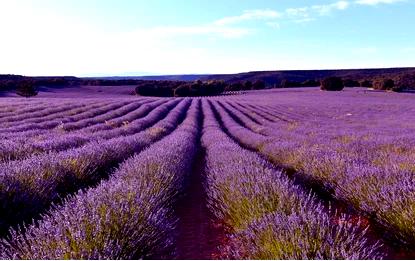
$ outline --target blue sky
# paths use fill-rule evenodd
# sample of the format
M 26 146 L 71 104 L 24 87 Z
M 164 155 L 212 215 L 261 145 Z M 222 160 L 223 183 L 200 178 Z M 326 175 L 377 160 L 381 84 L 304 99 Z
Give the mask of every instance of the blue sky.
M 150 0 L 58 0 L 0 0 L 0 31 L 2 35 L 0 42 L 0 73 L 8 73 L 30 75 L 71 75 L 84 76 L 107 75 L 174 74 L 207 73 L 232 73 L 257 70 L 348 68 L 415 66 L 415 36 L 413 32 L 415 7 L 415 0 L 343 0 L 339 1 L 321 0 L 254 0 Z

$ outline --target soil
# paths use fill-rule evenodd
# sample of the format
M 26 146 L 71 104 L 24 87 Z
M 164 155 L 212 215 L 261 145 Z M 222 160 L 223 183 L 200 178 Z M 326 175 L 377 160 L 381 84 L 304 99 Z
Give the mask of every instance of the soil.
M 205 168 L 204 160 L 205 152 L 199 149 L 190 175 L 188 178 L 188 183 L 182 196 L 177 205 L 176 213 L 179 218 L 177 233 L 176 259 L 216 259 L 219 255 L 219 247 L 225 238 L 225 231 L 220 223 L 210 211 L 207 204 L 207 197 L 204 185 L 205 177 L 204 166 Z

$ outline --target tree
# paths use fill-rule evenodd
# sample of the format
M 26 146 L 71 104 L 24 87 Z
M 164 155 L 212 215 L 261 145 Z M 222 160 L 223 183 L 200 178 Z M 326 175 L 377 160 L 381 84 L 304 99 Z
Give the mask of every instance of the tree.
M 301 86 L 304 87 L 316 87 L 320 86 L 320 83 L 317 81 L 313 79 L 309 80 L 311 79 L 307 80 L 301 83 Z
M 326 78 L 321 81 L 321 85 L 320 89 L 322 90 L 331 91 L 340 91 L 344 89 L 344 85 L 342 79 L 339 77 L 330 77 Z
M 34 83 L 31 81 L 25 80 L 27 81 L 22 81 L 17 84 L 16 89 L 16 94 L 28 98 L 34 96 L 36 96 L 38 93 L 35 88 Z
M 393 80 L 391 79 L 381 79 L 374 82 L 374 86 L 373 87 L 378 90 L 394 90 L 395 84 Z
M 241 91 L 243 87 L 242 83 L 238 82 L 234 83 L 233 83 L 229 85 L 226 87 L 226 91 Z
M 206 87 L 205 90 L 205 95 L 212 96 L 222 94 L 220 93 L 224 92 L 226 85 L 223 81 L 218 81 L 214 80 L 216 81 L 209 81 L 203 85 L 207 86 Z
M 256 80 L 258 81 L 255 81 L 252 87 L 252 89 L 257 90 L 265 89 L 265 82 L 261 80 Z
M 178 87 L 174 90 L 174 96 L 177 97 L 186 97 L 190 96 L 191 92 L 190 87 L 188 84 L 183 84 L 185 85 L 182 85 Z
M 369 88 L 373 87 L 373 86 L 372 82 L 368 80 L 363 80 L 365 81 L 360 82 L 360 86 L 363 87 Z
M 253 86 L 252 82 L 248 80 L 248 81 L 245 82 L 243 86 L 243 90 L 250 90 L 254 87 Z
M 343 81 L 344 86 L 347 87 L 356 87 L 360 86 L 360 83 L 357 81 L 351 79 L 347 79 Z
M 280 87 L 283 88 L 299 87 L 303 87 L 303 84 L 297 81 L 293 81 L 285 79 L 281 81 Z M 319 86 L 320 82 L 318 85 Z

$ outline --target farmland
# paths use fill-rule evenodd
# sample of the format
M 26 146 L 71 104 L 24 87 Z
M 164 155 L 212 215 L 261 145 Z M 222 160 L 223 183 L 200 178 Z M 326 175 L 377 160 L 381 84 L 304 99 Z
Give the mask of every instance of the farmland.
M 251 91 L 238 95 L 185 98 L 140 97 L 114 91 L 108 93 L 104 91 L 86 95 L 74 91 L 64 96 L 65 89 L 31 98 L 1 97 L 0 105 L 0 259 L 136 259 L 140 258 L 197 259 L 376 259 L 415 258 L 415 96 L 410 93 L 392 93 L 369 91 L 362 88 L 348 88 L 340 92 L 324 92 L 314 88 L 296 88 L 276 90 Z

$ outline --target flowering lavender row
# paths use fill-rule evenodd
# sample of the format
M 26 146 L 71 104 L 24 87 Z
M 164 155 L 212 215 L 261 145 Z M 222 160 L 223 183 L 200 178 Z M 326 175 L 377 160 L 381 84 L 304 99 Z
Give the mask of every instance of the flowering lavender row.
M 49 104 L 45 102 L 36 102 L 35 104 L 31 103 L 27 104 L 22 104 L 22 108 L 17 109 L 12 112 L 5 114 L 4 115 L 2 118 L 7 117 L 11 117 L 16 116 L 16 114 L 21 115 L 22 115 L 26 113 L 30 113 L 34 111 L 45 110 L 49 108 L 50 108 L 50 104 Z M 5 105 L 8 106 L 10 105 Z
M 174 110 L 179 110 L 175 107 L 178 103 L 181 106 L 179 103 L 182 99 L 170 99 L 161 105 L 158 102 L 148 106 L 146 106 L 141 110 L 137 110 L 137 114 L 128 115 L 132 121 L 119 127 L 101 130 L 96 132 L 85 127 L 86 135 L 92 133 L 93 135 L 103 139 L 109 139 L 113 137 L 122 136 L 126 136 L 134 134 L 144 129 L 152 127 L 155 122 L 169 113 L 175 108 Z M 135 119 L 131 117 L 139 117 L 141 116 L 145 116 L 141 118 Z
M 233 109 L 238 111 L 241 113 L 242 113 L 252 121 L 258 124 L 274 123 L 273 122 L 275 121 L 266 116 L 265 117 L 261 116 L 262 117 L 255 117 L 259 114 L 260 115 L 264 115 L 260 113 L 262 112 L 257 113 L 259 112 L 254 111 L 254 109 L 249 107 L 248 105 L 235 102 L 229 102 L 228 100 L 227 104 L 232 107 L 233 107 Z
M 159 99 L 154 101 L 144 104 L 137 109 L 128 113 L 121 115 L 115 115 L 103 123 L 90 125 L 91 126 L 86 126 L 81 129 L 81 133 L 90 132 L 96 133 L 100 131 L 115 129 L 121 127 L 128 128 L 129 125 L 138 119 L 142 118 L 142 117 L 147 115 L 151 112 L 156 108 L 165 104 L 169 104 L 167 100 L 163 99 Z
M 273 114 L 268 111 L 264 110 L 258 106 L 255 106 L 251 104 L 246 104 L 236 103 L 237 106 L 242 107 L 245 111 L 250 113 L 253 117 L 258 119 L 257 115 L 258 116 L 264 120 L 261 120 L 262 123 L 271 123 L 280 122 L 281 120 L 286 121 L 288 120 L 284 118 L 279 116 L 279 117 Z
M 63 112 L 69 110 L 78 108 L 84 105 L 76 103 L 63 103 L 58 106 L 50 107 L 46 108 L 42 110 L 35 110 L 28 113 L 16 115 L 13 116 L 0 119 L 0 124 L 1 122 L 4 126 L 10 123 L 17 122 L 19 123 L 28 119 L 39 118 L 40 118 L 53 114 Z
M 69 111 L 70 116 L 66 117 L 65 119 L 59 120 L 53 120 L 45 121 L 41 124 L 34 124 L 37 128 L 33 129 L 21 130 L 18 132 L 14 132 L 12 128 L 9 132 L 0 133 L 0 137 L 8 139 L 12 139 L 19 136 L 24 134 L 27 137 L 36 135 L 37 133 L 41 133 L 49 130 L 57 126 L 63 122 L 61 121 L 73 121 L 80 120 L 86 117 L 89 117 L 91 112 L 97 109 L 99 110 L 101 106 L 106 106 L 110 104 L 110 102 L 101 102 L 90 105 L 81 108 Z M 24 122 L 20 122 L 20 124 L 24 124 Z M 18 126 L 15 127 L 19 128 Z
M 59 106 L 60 107 L 55 106 L 42 110 L 36 110 L 29 112 L 25 114 L 16 114 L 9 117 L 7 117 L 0 119 L 0 123 L 2 124 L 2 127 L 9 127 L 14 125 L 15 124 L 19 124 L 23 121 L 25 121 L 32 118 L 36 119 L 50 115 L 55 113 L 59 113 L 68 110 L 80 108 L 85 105 L 84 104 L 72 103 L 64 103 Z
M 219 105 L 225 109 L 225 110 L 233 120 L 251 131 L 261 135 L 277 137 L 281 139 L 282 138 L 276 129 L 280 128 L 283 122 L 291 123 L 292 121 L 277 117 L 278 121 L 271 121 L 267 119 L 267 116 L 264 116 L 260 113 L 256 113 L 259 111 L 252 108 L 249 112 L 250 116 L 249 118 L 241 112 L 245 109 L 231 102 L 227 104 L 225 104 L 218 102 Z
M 111 109 L 105 113 L 97 116 L 98 117 L 89 117 L 85 119 L 80 121 L 67 123 L 63 122 L 61 129 L 65 131 L 72 131 L 78 129 L 83 128 L 86 126 L 94 125 L 98 123 L 105 123 L 105 121 L 110 120 L 114 118 L 119 117 L 126 114 L 134 111 L 140 107 L 141 106 L 149 102 L 154 101 L 152 100 L 147 99 L 147 100 L 137 102 L 129 103 L 124 106 L 120 107 L 116 109 Z
M 370 128 L 362 128 L 362 121 L 369 125 L 377 115 L 373 112 L 363 114 L 359 111 L 349 110 L 345 117 L 352 118 L 356 113 L 360 117 L 347 121 L 347 125 L 340 122 L 343 118 L 333 118 L 333 120 L 318 121 L 310 123 L 304 122 L 293 131 L 291 140 L 287 139 L 283 147 L 277 143 L 273 145 L 269 144 L 263 149 L 266 155 L 272 156 L 277 163 L 291 166 L 303 173 L 310 179 L 318 182 L 338 198 L 347 201 L 356 208 L 374 217 L 400 239 L 411 244 L 415 243 L 415 222 L 413 218 L 415 193 L 414 189 L 415 159 L 413 128 L 409 127 L 403 128 L 398 128 L 412 117 L 404 114 L 411 112 L 411 107 L 390 119 L 382 119 L 383 125 L 377 126 L 371 123 Z M 286 128 L 281 128 L 277 135 L 288 137 Z M 380 110 L 379 115 L 389 116 Z M 385 124 L 390 124 L 394 127 L 385 128 Z M 311 138 L 309 133 L 316 133 Z M 320 135 L 324 129 L 325 135 Z M 326 130 L 335 130 L 330 132 Z
M 28 130 L 22 130 L 22 129 L 18 132 L 0 133 L 0 137 L 4 137 L 6 139 L 20 140 L 24 140 L 24 138 L 33 137 L 40 139 L 42 139 L 41 135 L 48 134 L 62 134 L 63 130 L 62 128 L 65 123 L 69 123 L 81 121 L 84 121 L 85 119 L 99 117 L 101 113 L 105 113 L 112 109 L 110 107 L 103 111 L 102 108 L 98 108 L 101 106 L 93 106 L 95 107 L 90 107 L 82 111 L 71 112 L 73 115 L 59 119 L 51 120 L 46 120 L 42 123 L 34 124 L 31 128 L 25 127 L 23 128 Z M 104 105 L 107 106 L 111 106 L 111 102 Z
M 249 117 L 236 108 L 227 103 L 226 104 L 219 101 L 218 100 L 218 105 L 220 106 L 222 110 L 224 110 L 236 120 L 241 126 L 246 127 L 252 130 L 257 133 L 261 134 L 267 131 L 266 129 L 267 127 L 263 125 L 263 124 L 256 120 L 254 121 L 251 116 Z M 269 129 L 268 132 L 270 131 Z
M 110 101 L 103 101 L 95 100 L 97 101 L 83 102 L 72 102 L 71 105 L 74 108 L 63 108 L 63 110 L 60 110 L 47 115 L 36 116 L 32 117 L 28 117 L 17 121 L 9 122 L 5 124 L 7 128 L 20 125 L 20 124 L 35 123 L 41 122 L 49 119 L 53 119 L 64 115 L 71 116 L 92 109 L 107 105 L 111 103 Z M 62 104 L 51 104 L 48 106 L 58 109 Z M 20 115 L 22 114 L 15 113 L 15 115 Z M 36 112 L 34 109 L 31 113 Z
M 300 111 L 296 109 L 300 107 L 308 107 L 308 103 L 304 106 L 303 103 L 304 97 L 293 99 L 294 95 L 288 95 L 281 97 L 276 97 L 271 94 L 273 93 L 267 94 L 263 93 L 258 95 L 254 95 L 251 97 L 247 96 L 243 96 L 232 98 L 228 98 L 229 101 L 238 102 L 247 106 L 254 106 L 277 120 L 300 120 L 308 117 L 311 111 L 303 110 Z M 307 98 L 309 101 L 312 95 L 307 95 Z
M 11 226 L 31 219 L 49 207 L 51 203 L 57 202 L 64 196 L 79 189 L 93 184 L 106 177 L 111 169 L 134 153 L 144 148 L 174 130 L 183 117 L 191 101 L 185 99 L 167 115 L 167 117 L 153 125 L 146 130 L 126 137 L 120 137 L 104 141 L 93 142 L 82 147 L 58 153 L 52 153 L 35 156 L 22 161 L 14 161 L 3 164 L 0 169 L 0 228 L 2 233 Z
M 139 109 L 122 117 L 127 117 L 132 121 L 127 124 L 110 127 L 110 131 L 105 128 L 92 134 L 88 127 L 77 131 L 59 134 L 55 132 L 46 132 L 46 134 L 37 133 L 38 135 L 32 138 L 28 138 L 24 136 L 10 140 L 5 140 L 0 143 L 0 162 L 3 161 L 15 160 L 24 158 L 33 154 L 40 154 L 45 152 L 60 151 L 69 149 L 73 147 L 77 147 L 89 142 L 114 138 L 123 135 L 131 135 L 148 127 L 159 119 L 163 113 L 167 115 L 167 110 L 171 109 L 178 101 L 170 101 L 164 106 L 156 107 L 164 103 L 164 101 L 158 101 L 146 106 L 143 106 Z M 91 126 L 100 127 L 104 126 L 109 127 L 106 123 L 102 123 Z M 135 119 L 131 117 L 138 117 L 146 115 L 143 119 Z
M 0 104 L 0 118 L 6 117 L 30 111 L 31 102 L 20 103 L 12 102 L 14 103 L 2 101 Z M 39 102 L 39 101 L 36 103 L 39 107 L 39 105 L 43 105 L 46 103 L 42 102 Z
M 51 114 L 47 116 L 43 116 L 39 118 L 30 118 L 23 120 L 16 126 L 11 126 L 2 130 L 0 130 L 2 133 L 7 132 L 15 132 L 28 130 L 32 129 L 43 128 L 51 129 L 61 124 L 66 123 L 71 121 L 74 115 L 67 114 L 67 111 L 62 111 L 58 113 Z M 90 118 L 95 118 L 99 117 L 98 120 L 105 115 L 113 111 L 135 102 L 127 101 L 122 101 L 120 102 L 114 102 L 102 107 L 92 110 L 84 111 L 83 115 L 88 117 L 81 121 L 85 121 L 89 124 L 89 121 L 94 121 Z M 96 115 L 92 114 L 96 112 Z M 79 116 L 79 114 L 75 116 Z M 90 116 L 86 116 L 89 114 Z
M 378 135 L 378 138 L 372 138 L 368 141 L 361 139 L 357 136 L 339 136 L 337 140 L 327 138 L 326 140 L 304 136 L 296 141 L 287 141 L 282 147 L 279 143 L 268 144 L 262 148 L 263 154 L 273 158 L 277 164 L 290 166 L 309 179 L 320 184 L 338 198 L 347 201 L 354 207 L 374 217 L 400 239 L 411 244 L 415 243 L 415 222 L 413 217 L 415 198 L 415 174 L 413 150 L 415 143 L 413 139 L 401 137 L 397 139 Z
M 28 226 L 25 233 L 18 231 L 13 231 L 9 240 L 3 240 L 0 249 L 0 258 L 5 259 L 13 258 L 22 259 L 136 259 L 149 258 L 171 247 L 173 239 L 173 231 L 176 219 L 172 215 L 172 205 L 177 194 L 182 190 L 184 181 L 189 174 L 196 151 L 196 139 L 199 131 L 198 120 L 200 104 L 198 100 L 194 100 L 183 123 L 172 134 L 152 145 L 148 149 L 125 161 L 111 176 L 109 180 L 101 182 L 98 187 L 81 192 L 66 200 L 63 205 L 53 208 L 38 224 Z
M 61 122 L 62 119 L 66 117 L 73 117 L 74 115 L 81 114 L 88 111 L 93 110 L 102 106 L 109 104 L 110 103 L 94 103 L 90 105 L 85 105 L 77 108 L 43 117 L 37 118 L 31 118 L 11 123 L 13 124 L 4 124 L 3 128 L 0 129 L 0 134 L 1 136 L 10 138 L 9 134 L 16 134 L 19 132 L 30 130 L 39 129 L 39 128 L 44 129 L 51 128 L 55 127 L 57 123 Z
M 276 170 L 267 162 L 254 153 L 243 149 L 223 132 L 207 102 L 203 102 L 204 122 L 202 140 L 202 146 L 206 149 L 207 181 L 207 190 L 210 206 L 217 217 L 225 222 L 231 229 L 230 243 L 226 248 L 226 257 L 240 259 L 364 259 L 381 258 L 377 244 L 368 243 L 366 236 L 366 230 L 361 228 L 360 224 L 354 225 L 346 221 L 347 217 L 343 216 L 340 220 L 336 220 L 315 200 L 313 196 L 306 193 L 296 186 L 280 171 Z
M 47 133 L 46 135 L 38 136 L 33 140 L 17 139 L 10 141 L 7 140 L 0 143 L 0 162 L 22 159 L 28 156 L 48 152 L 56 152 L 66 150 L 83 145 L 89 142 L 96 142 L 101 141 L 104 139 L 112 139 L 120 136 L 131 135 L 143 130 L 149 127 L 165 115 L 166 115 L 171 108 L 177 105 L 178 101 L 173 100 L 160 107 L 161 102 L 156 102 L 151 106 L 147 106 L 142 110 L 138 110 L 132 113 L 133 116 L 143 116 L 143 114 L 148 114 L 143 118 L 135 119 L 121 128 L 117 128 L 109 130 L 104 129 L 93 133 L 93 135 L 84 129 L 74 133 L 65 133 L 56 137 L 55 133 Z M 107 125 L 103 123 L 102 125 Z
M 71 132 L 65 132 L 64 127 L 65 123 L 69 124 L 72 123 L 83 122 L 83 126 L 78 124 L 77 128 L 82 128 L 86 131 L 86 127 L 91 128 L 95 125 L 107 125 L 107 122 L 99 122 L 97 118 L 101 117 L 100 113 L 109 113 L 108 117 L 118 117 L 119 115 L 115 108 L 115 112 L 106 112 L 112 108 L 108 108 L 104 111 L 99 107 L 100 112 L 97 112 L 95 109 L 87 110 L 81 113 L 59 120 L 50 120 L 40 124 L 36 124 L 38 129 L 30 129 L 26 131 L 22 131 L 12 134 L 6 133 L 0 134 L 0 137 L 3 136 L 8 139 L 15 141 L 13 142 L 24 143 L 22 144 L 33 142 L 27 138 L 39 141 L 43 141 L 46 137 L 48 139 L 52 136 L 61 136 Z M 134 110 L 131 114 L 137 114 Z M 74 134 L 77 133 L 73 131 L 70 133 Z M 147 101 L 143 101 L 143 104 L 148 102 Z M 91 124 L 88 126 L 85 124 Z
M 405 130 L 393 131 L 394 135 L 389 134 L 389 129 L 381 129 L 371 126 L 372 135 L 367 136 L 367 129 L 361 130 L 361 121 L 351 122 L 339 131 L 339 123 L 337 118 L 335 122 L 327 120 L 321 123 L 321 119 L 301 124 L 293 129 L 288 125 L 281 124 L 279 128 L 274 128 L 272 136 L 266 138 L 243 128 L 228 115 L 221 111 L 222 118 L 225 126 L 237 141 L 245 146 L 258 151 L 278 165 L 294 169 L 302 180 L 306 179 L 313 183 L 319 184 L 337 198 L 347 202 L 356 209 L 362 211 L 364 215 L 369 215 L 388 228 L 389 232 L 404 242 L 411 244 L 415 244 L 415 221 L 413 217 L 415 201 L 415 155 L 413 134 Z

